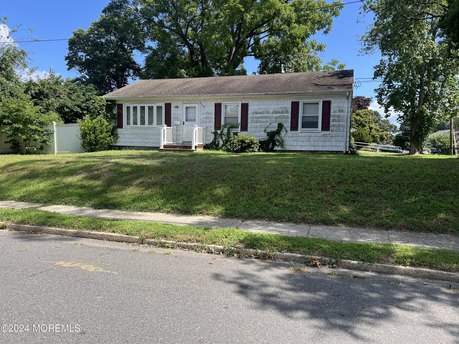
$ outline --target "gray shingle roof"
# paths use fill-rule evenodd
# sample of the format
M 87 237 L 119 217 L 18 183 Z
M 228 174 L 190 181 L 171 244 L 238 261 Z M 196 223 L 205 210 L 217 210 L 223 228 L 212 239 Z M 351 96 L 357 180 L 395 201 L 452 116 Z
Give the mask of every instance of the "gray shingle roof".
M 243 76 L 169 79 L 140 80 L 132 84 L 119 89 L 105 95 L 104 97 L 108 99 L 135 98 L 154 97 L 181 97 L 194 96 L 229 95 L 303 94 L 310 93 L 351 91 L 353 87 L 353 70 L 341 70 L 343 71 L 299 73 L 269 74 L 265 75 Z

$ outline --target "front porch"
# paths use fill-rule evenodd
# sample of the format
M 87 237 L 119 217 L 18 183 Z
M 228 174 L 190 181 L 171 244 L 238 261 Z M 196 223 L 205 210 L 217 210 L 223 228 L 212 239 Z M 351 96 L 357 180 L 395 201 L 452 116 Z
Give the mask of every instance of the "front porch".
M 205 128 L 196 125 L 191 127 L 179 126 L 164 126 L 161 128 L 160 141 L 160 151 L 191 151 L 202 150 L 205 142 Z

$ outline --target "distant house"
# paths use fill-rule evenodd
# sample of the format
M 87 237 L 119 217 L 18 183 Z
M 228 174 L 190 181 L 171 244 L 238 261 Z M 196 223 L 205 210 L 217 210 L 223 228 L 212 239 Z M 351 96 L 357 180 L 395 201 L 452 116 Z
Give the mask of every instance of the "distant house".
M 279 122 L 283 123 L 288 131 L 284 136 L 285 150 L 304 151 L 330 151 L 347 152 L 349 144 L 350 120 L 353 85 L 353 70 L 343 71 L 219 77 L 153 80 L 141 80 L 105 95 L 105 99 L 115 101 L 117 108 L 119 138 L 115 145 L 125 147 L 136 147 L 169 148 L 184 146 L 194 149 L 213 140 L 212 132 L 221 129 L 224 124 L 234 124 L 239 127 L 235 131 L 255 136 L 259 139 L 265 138 L 264 129 L 274 129 Z

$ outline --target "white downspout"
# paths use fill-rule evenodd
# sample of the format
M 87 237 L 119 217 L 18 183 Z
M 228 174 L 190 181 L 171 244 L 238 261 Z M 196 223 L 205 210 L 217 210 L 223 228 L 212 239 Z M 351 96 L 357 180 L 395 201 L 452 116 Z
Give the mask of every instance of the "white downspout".
M 346 122 L 346 138 L 345 142 L 344 153 L 348 152 L 349 151 L 350 141 L 350 136 L 351 116 L 352 116 L 351 112 L 352 92 L 347 92 L 347 110 L 348 118 Z

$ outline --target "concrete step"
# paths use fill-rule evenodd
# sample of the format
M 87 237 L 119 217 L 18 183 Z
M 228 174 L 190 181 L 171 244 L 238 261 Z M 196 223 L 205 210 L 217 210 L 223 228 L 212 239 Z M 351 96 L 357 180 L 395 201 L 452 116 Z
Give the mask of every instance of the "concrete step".
M 161 149 L 159 150 L 164 151 L 192 151 L 192 147 L 191 144 L 167 144 Z M 203 149 L 203 145 L 201 144 L 197 145 L 196 146 L 196 150 L 201 150 Z

